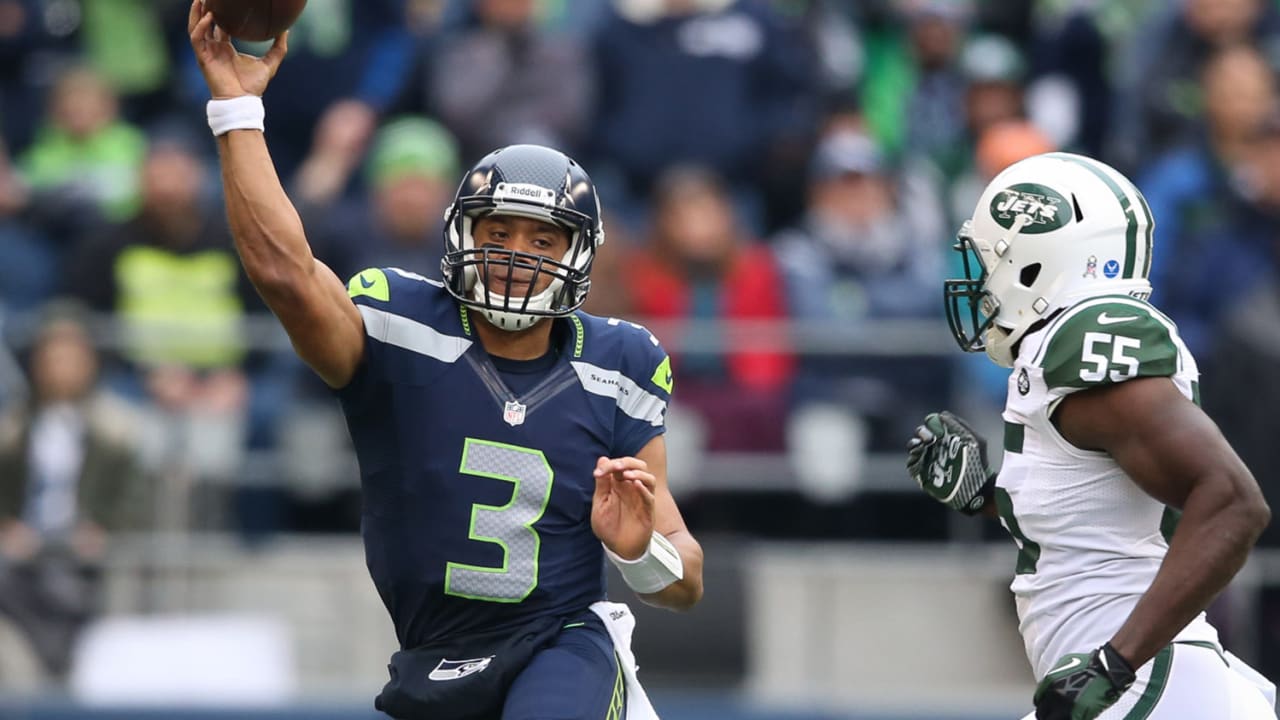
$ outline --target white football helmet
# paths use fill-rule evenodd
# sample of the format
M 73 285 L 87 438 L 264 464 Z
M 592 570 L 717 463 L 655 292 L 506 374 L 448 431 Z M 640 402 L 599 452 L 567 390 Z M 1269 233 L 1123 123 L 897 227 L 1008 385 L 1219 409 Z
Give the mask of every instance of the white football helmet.
M 1118 171 L 1099 161 L 1079 155 L 1055 152 L 1034 156 L 1015 163 L 996 176 L 985 189 L 970 220 L 961 227 L 955 249 L 963 254 L 966 278 L 945 281 L 946 313 L 957 342 L 968 352 L 983 350 L 1000 366 L 1012 367 L 1015 346 L 1028 330 L 1061 310 L 1089 297 L 1120 294 L 1146 299 L 1152 290 L 1148 281 L 1154 225 L 1149 207 L 1138 189 Z

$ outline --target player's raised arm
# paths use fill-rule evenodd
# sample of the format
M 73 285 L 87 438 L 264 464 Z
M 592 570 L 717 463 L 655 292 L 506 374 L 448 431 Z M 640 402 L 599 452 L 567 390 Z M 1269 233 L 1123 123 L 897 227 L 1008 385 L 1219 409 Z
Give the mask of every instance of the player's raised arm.
M 595 473 L 597 482 L 592 513 L 593 530 L 603 543 L 628 584 L 646 604 L 676 610 L 688 610 L 699 602 L 703 593 L 702 571 L 703 555 L 701 547 L 686 526 L 667 484 L 665 438 L 660 435 L 651 440 L 633 457 L 599 459 Z
M 363 350 L 363 321 L 356 307 L 350 302 L 342 282 L 327 267 L 315 259 L 307 243 L 300 218 L 279 182 L 262 133 L 263 116 L 260 97 L 287 54 L 287 36 L 279 35 L 267 55 L 261 58 L 238 53 L 225 33 L 214 24 L 212 13 L 206 12 L 202 0 L 192 0 L 188 27 L 192 47 L 214 100 L 210 105 L 210 123 L 217 138 L 229 221 L 239 255 L 249 278 L 287 331 L 297 352 L 331 387 L 347 385 L 361 359 Z

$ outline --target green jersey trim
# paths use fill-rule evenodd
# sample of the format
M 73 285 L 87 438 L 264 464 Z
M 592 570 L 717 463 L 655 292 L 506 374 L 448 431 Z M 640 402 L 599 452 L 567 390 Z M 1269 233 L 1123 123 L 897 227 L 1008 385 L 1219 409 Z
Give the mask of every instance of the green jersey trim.
M 1034 362 L 1043 369 L 1046 386 L 1050 388 L 1083 388 L 1116 383 L 1138 377 L 1169 377 L 1181 370 L 1181 359 L 1174 326 L 1149 305 L 1126 297 L 1107 297 L 1084 302 L 1070 309 L 1050 327 Z
M 351 298 L 366 296 L 381 302 L 388 302 L 390 293 L 388 280 L 383 270 L 376 268 L 371 268 L 362 271 L 351 278 L 348 284 L 348 293 Z
M 1022 453 L 1024 447 L 1026 426 L 1022 424 L 1005 421 L 1004 426 L 1004 435 L 1003 446 L 1005 451 L 1013 453 Z

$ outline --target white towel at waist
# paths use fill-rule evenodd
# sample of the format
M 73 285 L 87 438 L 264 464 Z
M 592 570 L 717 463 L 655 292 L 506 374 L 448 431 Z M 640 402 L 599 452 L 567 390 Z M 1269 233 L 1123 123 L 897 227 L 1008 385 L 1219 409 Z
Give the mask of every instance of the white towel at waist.
M 591 604 L 590 609 L 602 619 L 612 640 L 623 672 L 626 692 L 626 720 L 660 720 L 637 677 L 638 668 L 631 648 L 631 639 L 635 624 L 635 618 L 626 604 L 601 601 Z

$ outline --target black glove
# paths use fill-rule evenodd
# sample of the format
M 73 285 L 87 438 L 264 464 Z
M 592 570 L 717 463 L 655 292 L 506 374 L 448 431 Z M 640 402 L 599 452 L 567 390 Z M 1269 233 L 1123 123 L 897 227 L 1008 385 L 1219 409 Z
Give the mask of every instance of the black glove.
M 1071 654 L 1064 656 L 1037 686 L 1034 696 L 1037 720 L 1092 720 L 1117 701 L 1134 682 L 1136 676 L 1132 666 L 1108 643 L 1089 654 Z

